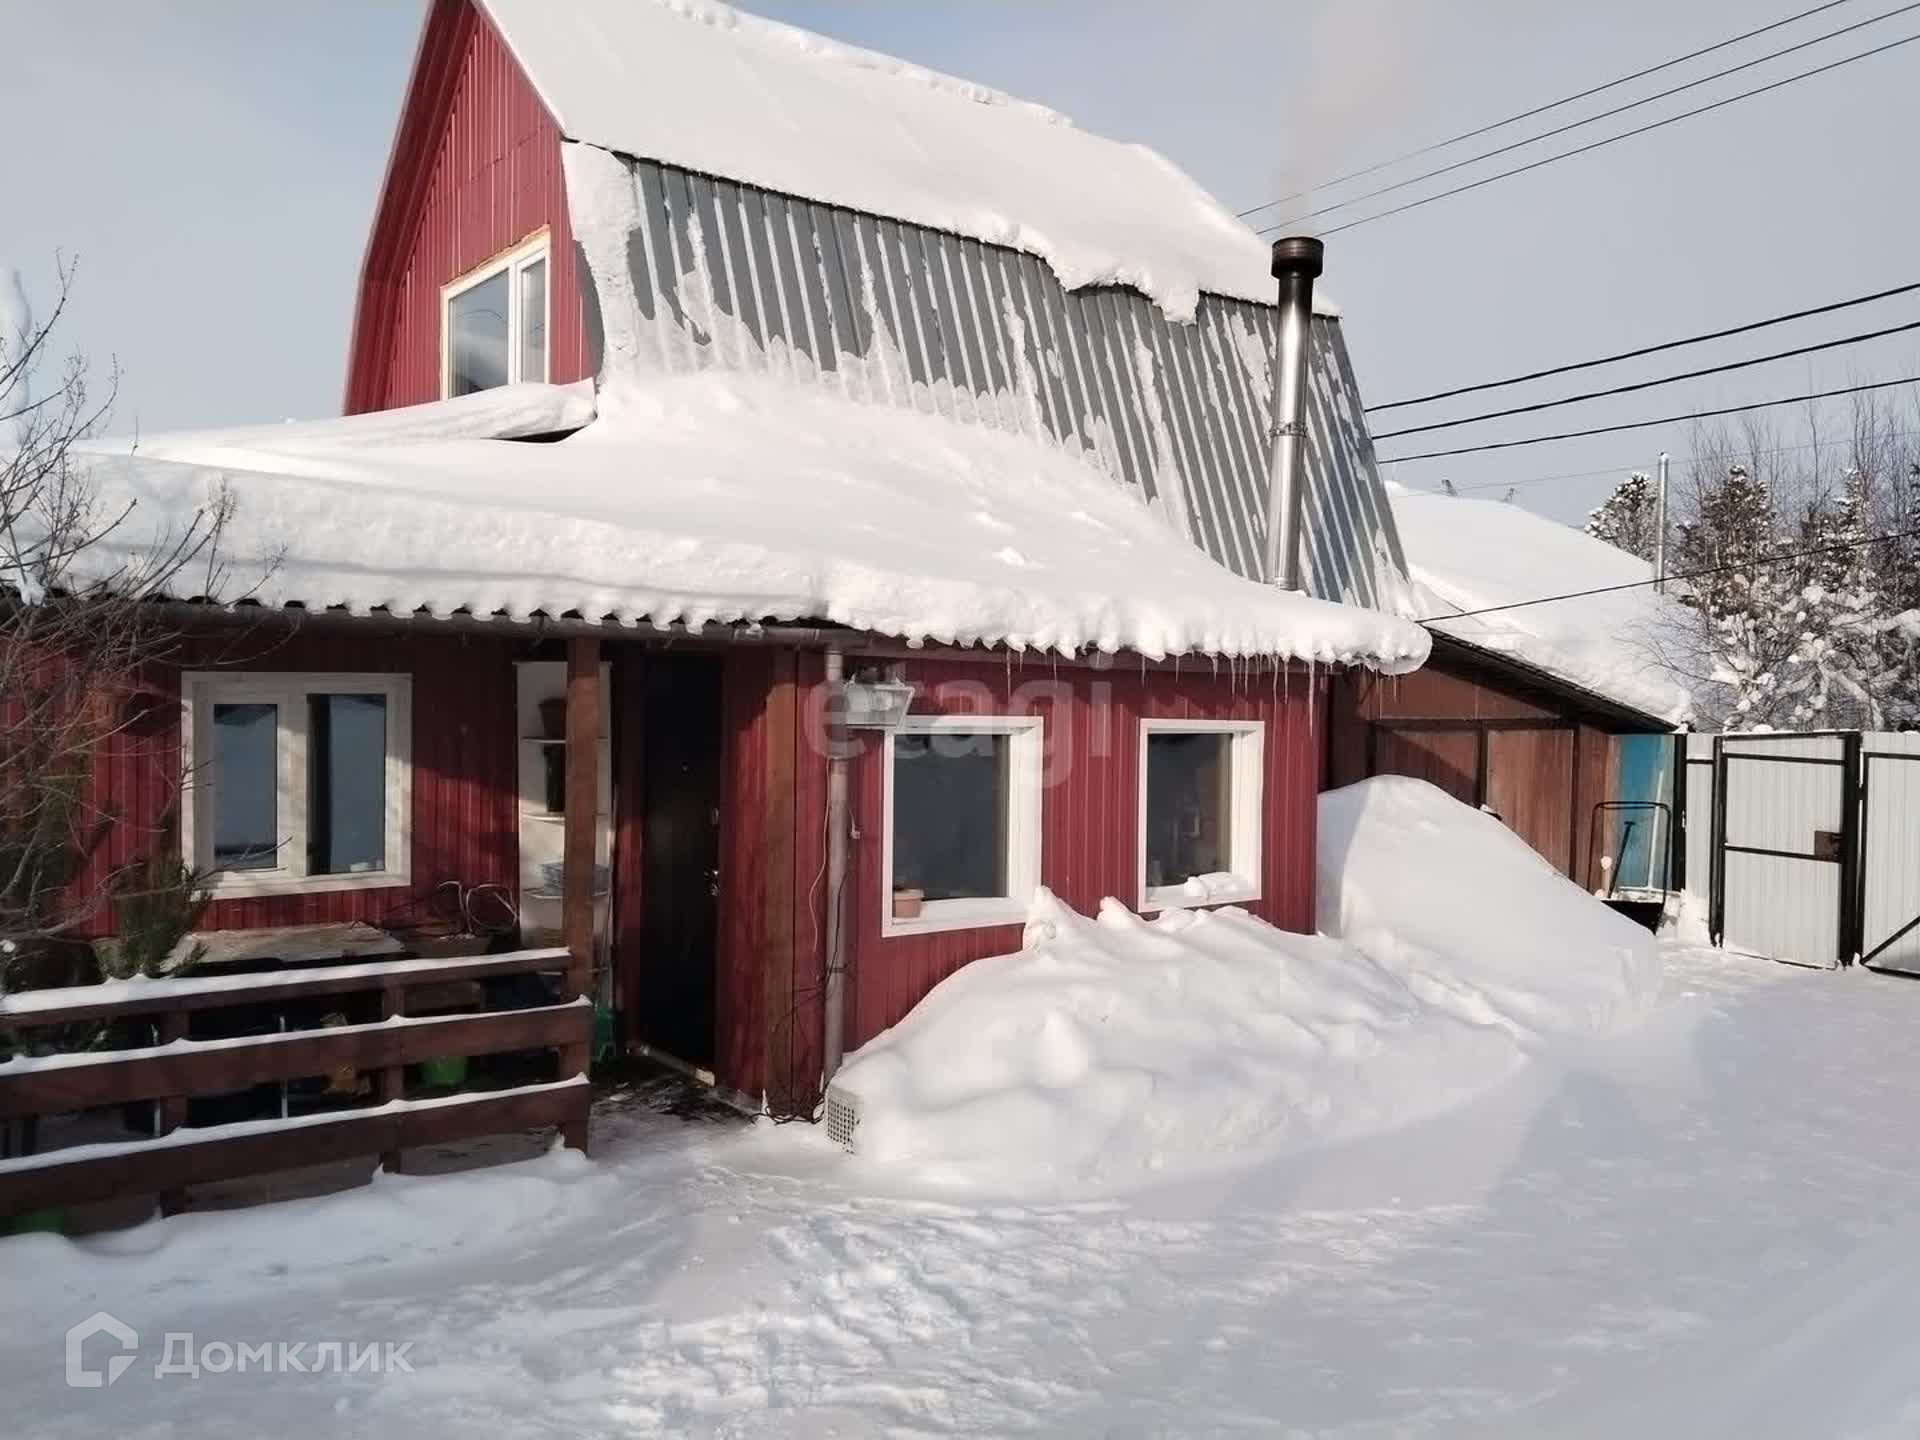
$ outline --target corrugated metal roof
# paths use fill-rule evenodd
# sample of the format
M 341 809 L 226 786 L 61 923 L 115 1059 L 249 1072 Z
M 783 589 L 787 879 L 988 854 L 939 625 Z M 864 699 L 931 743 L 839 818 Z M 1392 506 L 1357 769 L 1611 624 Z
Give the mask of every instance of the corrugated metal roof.
M 1118 482 L 1135 488 L 1206 552 L 1237 573 L 1256 578 L 1263 553 L 1274 307 L 1203 294 L 1193 323 L 1173 322 L 1135 290 L 1104 287 L 1068 291 L 1030 254 L 915 225 L 568 143 L 573 215 L 605 306 L 624 285 L 610 288 L 608 270 L 621 264 L 633 290 L 635 362 L 675 372 L 714 367 L 760 370 L 828 386 L 864 402 L 929 411 L 1078 449 Z M 1304 566 L 1309 592 L 1326 599 L 1397 610 L 1405 567 L 1337 319 L 1314 319 Z M 622 165 L 618 197 L 609 194 L 607 168 Z

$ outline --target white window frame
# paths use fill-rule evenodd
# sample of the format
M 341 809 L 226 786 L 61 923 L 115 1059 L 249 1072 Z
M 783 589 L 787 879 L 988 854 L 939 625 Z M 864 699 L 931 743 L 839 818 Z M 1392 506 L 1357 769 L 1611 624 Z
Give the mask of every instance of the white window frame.
M 881 935 L 901 936 L 1024 923 L 1033 895 L 1041 883 L 1041 836 L 1044 758 L 1044 722 L 1040 716 L 907 716 L 897 731 L 886 732 L 880 758 L 883 769 L 881 856 Z M 1010 737 L 1008 749 L 1007 868 L 1009 892 L 1007 896 L 926 901 L 920 917 L 900 920 L 893 915 L 894 798 L 895 737 L 899 734 L 1002 734 Z
M 523 377 L 521 371 L 523 322 L 520 273 L 535 262 L 546 262 L 546 283 L 542 290 L 545 312 L 542 318 L 546 349 L 546 380 L 552 377 L 552 305 L 554 273 L 551 261 L 549 231 L 544 230 L 442 286 L 439 299 L 441 399 L 451 398 L 452 356 L 449 306 L 456 297 L 504 272 L 508 272 L 507 383 L 519 383 Z
M 1265 723 L 1257 720 L 1194 720 L 1142 719 L 1138 743 L 1137 888 L 1141 913 L 1254 901 L 1262 898 Z M 1229 852 L 1233 862 L 1233 884 L 1215 889 L 1203 897 L 1186 893 L 1185 884 L 1151 887 L 1147 885 L 1147 841 L 1149 741 L 1152 736 L 1170 734 L 1226 734 L 1232 737 L 1228 826 Z
M 190 672 L 183 676 L 181 743 L 184 790 L 181 812 L 181 853 L 193 868 L 213 873 L 211 889 L 216 898 L 327 892 L 404 886 L 411 884 L 411 676 L 397 673 L 243 672 Z M 308 804 L 307 702 L 310 695 L 341 694 L 382 694 L 387 704 L 387 751 L 385 769 L 385 868 L 370 872 L 308 874 L 307 838 Z M 230 703 L 274 703 L 279 707 L 276 740 L 278 784 L 276 865 L 271 869 L 215 871 L 212 862 L 214 797 L 220 779 L 212 762 L 214 705 Z

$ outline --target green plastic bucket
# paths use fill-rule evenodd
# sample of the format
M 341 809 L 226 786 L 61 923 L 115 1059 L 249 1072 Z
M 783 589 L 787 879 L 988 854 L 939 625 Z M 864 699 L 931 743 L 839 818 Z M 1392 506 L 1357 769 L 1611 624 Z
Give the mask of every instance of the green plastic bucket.
M 458 1086 L 465 1081 L 468 1070 L 468 1058 L 463 1056 L 433 1057 L 422 1062 L 421 1069 L 423 1084 L 431 1088 L 450 1088 Z

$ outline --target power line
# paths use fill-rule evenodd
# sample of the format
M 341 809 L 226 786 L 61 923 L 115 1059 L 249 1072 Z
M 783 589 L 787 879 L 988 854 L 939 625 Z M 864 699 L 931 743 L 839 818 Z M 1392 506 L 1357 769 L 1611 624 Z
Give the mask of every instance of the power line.
M 1670 573 L 1662 577 L 1591 588 L 1425 618 L 1414 622 L 1424 625 L 1503 612 L 1545 604 L 1651 587 L 1661 583 L 1697 579 L 1725 573 L 1765 568 L 1792 560 L 1869 548 L 1875 545 L 1920 536 L 1920 527 L 1840 543 L 1775 554 L 1750 561 L 1733 562 L 1683 573 Z
M 1920 290 L 1920 281 L 1841 301 L 1791 312 L 1757 321 L 1616 353 L 1589 360 L 1561 365 L 1499 380 L 1493 380 L 1365 407 L 1365 413 L 1371 414 L 1538 380 L 1725 338 L 1871 303 Z
M 1567 472 L 1509 480 L 1477 482 L 1453 485 L 1456 492 L 1465 493 L 1488 490 L 1525 488 L 1567 480 L 1609 476 L 1617 477 L 1647 470 L 1644 456 L 1635 460 L 1579 472 Z M 1673 462 L 1678 466 L 1690 465 L 1706 459 L 1771 456 L 1808 450 L 1826 449 L 1854 444 L 1854 436 L 1837 436 L 1832 438 L 1753 450 L 1731 448 L 1724 452 L 1678 457 Z M 1899 439 L 1920 436 L 1920 428 L 1904 428 L 1879 433 L 1875 439 Z M 1409 490 L 1424 494 L 1445 494 L 1441 485 L 1429 486 L 1407 486 Z
M 1387 218 L 1457 195 L 1616 143 L 1795 83 L 1920 40 L 1919 33 L 1769 83 L 1602 139 L 1548 156 L 1322 230 L 1323 238 L 1381 219 Z M 1258 234 L 1285 227 L 1266 227 Z
M 1314 188 L 1329 189 L 1405 162 L 1565 106 L 1727 48 L 1839 6 L 1850 0 L 1830 0 L 1769 24 L 1579 92 L 1426 145 L 1329 180 Z M 1243 219 L 1291 200 L 1303 198 L 1309 191 L 1303 189 L 1236 212 L 1237 218 Z
M 1920 319 L 1898 325 L 1699 369 L 1451 420 L 1431 422 L 1373 436 L 1378 441 L 1537 412 L 1566 405 L 1631 393 L 1870 341 L 1920 329 Z
M 1920 8 L 1920 0 L 1911 0 L 1907 4 L 1651 94 L 1448 164 L 1330 203 L 1283 222 L 1264 227 L 1259 233 L 1288 228 L 1341 210 L 1586 127 L 1768 63 Z
M 1654 427 L 1877 390 L 1901 385 L 1920 384 L 1920 376 L 1909 376 L 1779 399 L 1674 415 L 1644 420 L 1512 440 L 1493 442 L 1438 451 L 1383 458 L 1385 463 L 1396 463 L 1478 453 Z

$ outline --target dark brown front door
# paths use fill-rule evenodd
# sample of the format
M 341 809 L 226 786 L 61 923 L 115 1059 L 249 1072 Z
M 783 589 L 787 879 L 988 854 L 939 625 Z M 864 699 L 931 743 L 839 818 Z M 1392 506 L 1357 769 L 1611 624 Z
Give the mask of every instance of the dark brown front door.
M 645 1042 L 691 1064 L 710 1067 L 715 1059 L 717 904 L 721 739 L 721 672 L 719 662 L 703 656 L 650 658 L 645 674 L 642 722 L 642 821 L 639 1032 Z

